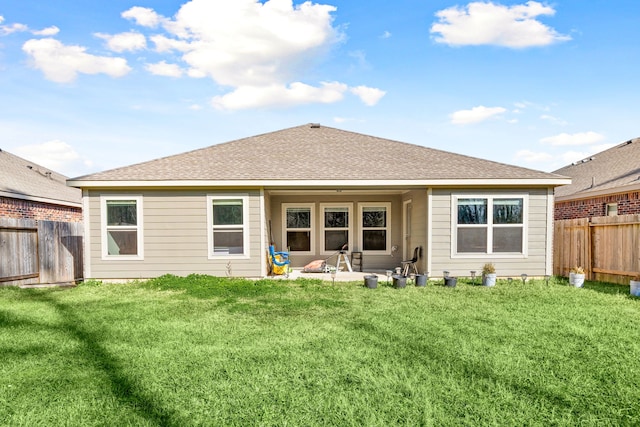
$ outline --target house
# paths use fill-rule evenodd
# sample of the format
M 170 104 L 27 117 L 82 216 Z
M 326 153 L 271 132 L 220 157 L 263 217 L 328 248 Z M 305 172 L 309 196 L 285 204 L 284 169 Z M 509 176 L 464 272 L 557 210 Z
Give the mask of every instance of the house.
M 66 177 L 34 163 L 0 149 L 0 286 L 11 285 L 28 285 L 48 283 L 70 283 L 82 278 L 82 229 L 82 195 L 80 190 L 66 186 Z
M 469 276 L 471 270 L 480 271 L 484 262 L 495 262 L 499 276 L 527 274 L 534 277 L 552 273 L 553 188 L 570 182 L 566 177 L 314 124 L 309 124 L 224 143 L 181 154 L 71 179 L 67 184 L 82 189 L 85 218 L 85 278 L 108 279 L 148 278 L 168 273 L 179 275 L 202 274 L 259 277 L 267 275 L 267 250 L 272 241 L 278 250 L 289 249 L 293 268 L 301 267 L 313 260 L 328 258 L 347 243 L 349 251 L 361 252 L 364 271 L 391 269 L 413 254 L 415 247 L 421 247 L 418 269 L 438 277 L 446 269 L 450 274 Z
M 80 189 L 68 187 L 66 183 L 67 177 L 0 149 L 0 218 L 24 219 L 69 222 L 78 222 L 82 220 L 82 197 Z
M 557 220 L 617 215 L 640 214 L 640 137 L 622 143 L 614 147 L 564 167 L 554 172 L 571 178 L 572 184 L 556 188 L 555 195 L 556 201 L 555 216 Z

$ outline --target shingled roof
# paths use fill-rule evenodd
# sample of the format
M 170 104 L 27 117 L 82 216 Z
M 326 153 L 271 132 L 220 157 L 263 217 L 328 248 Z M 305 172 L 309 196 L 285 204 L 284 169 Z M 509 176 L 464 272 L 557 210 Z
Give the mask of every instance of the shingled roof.
M 67 177 L 3 150 L 0 150 L 0 196 L 37 201 L 48 203 L 81 207 L 81 190 L 66 186 Z
M 81 186 L 92 181 L 234 181 L 248 181 L 273 180 L 290 181 L 303 180 L 326 181 L 339 179 L 354 181 L 366 181 L 480 179 L 556 180 L 563 177 L 557 175 L 485 160 L 411 144 L 385 139 L 313 124 L 308 124 L 287 129 L 241 139 L 147 162 L 97 173 L 73 179 L 69 184 Z
M 555 194 L 557 198 L 576 198 L 593 193 L 614 193 L 622 187 L 635 187 L 640 188 L 640 138 L 635 138 L 582 160 L 558 169 L 555 173 L 571 177 L 572 184 L 555 188 Z

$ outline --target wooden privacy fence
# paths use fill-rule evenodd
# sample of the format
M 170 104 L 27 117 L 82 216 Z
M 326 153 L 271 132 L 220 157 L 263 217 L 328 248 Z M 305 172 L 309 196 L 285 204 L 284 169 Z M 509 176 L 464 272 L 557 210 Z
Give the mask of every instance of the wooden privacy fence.
M 45 283 L 61 283 L 72 282 L 82 279 L 83 273 L 83 246 L 82 223 L 26 220 L 20 219 L 0 218 L 0 285 L 15 285 Z
M 554 224 L 554 275 L 568 276 L 570 268 L 576 266 L 581 266 L 585 269 L 586 277 L 591 280 L 597 280 L 623 284 L 628 284 L 631 277 L 640 274 L 640 214 L 630 215 L 600 217 L 566 220 L 557 220 Z

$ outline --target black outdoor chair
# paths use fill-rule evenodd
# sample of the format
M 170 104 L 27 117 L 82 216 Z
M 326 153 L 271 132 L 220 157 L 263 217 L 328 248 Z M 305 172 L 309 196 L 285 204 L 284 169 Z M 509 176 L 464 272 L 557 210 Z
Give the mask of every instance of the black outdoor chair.
M 420 254 L 421 246 L 417 246 L 414 251 L 413 258 L 411 259 L 402 261 L 402 275 L 407 276 L 412 269 L 415 274 L 419 274 L 418 271 L 416 264 L 418 260 Z

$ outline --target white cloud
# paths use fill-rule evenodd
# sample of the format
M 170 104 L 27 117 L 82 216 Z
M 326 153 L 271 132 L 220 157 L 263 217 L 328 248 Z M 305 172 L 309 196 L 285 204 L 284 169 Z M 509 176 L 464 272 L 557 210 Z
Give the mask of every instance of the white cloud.
M 537 152 L 526 149 L 518 151 L 515 155 L 516 162 L 524 163 L 530 166 L 534 165 L 535 168 L 543 170 L 554 170 L 572 163 L 580 161 L 586 158 L 590 158 L 598 153 L 613 147 L 617 144 L 600 144 L 598 145 L 591 145 L 583 150 L 570 150 L 562 152 L 556 152 L 551 153 L 543 152 Z
M 540 119 L 548 121 L 555 124 L 562 125 L 566 125 L 569 123 L 566 121 L 547 114 L 544 114 L 540 116 Z
M 136 6 L 129 9 L 121 14 L 122 17 L 126 19 L 134 20 L 138 25 L 146 27 L 153 28 L 157 27 L 164 19 L 153 10 L 153 9 L 141 7 Z
M 452 124 L 461 125 L 471 124 L 481 122 L 500 114 L 506 112 L 506 109 L 502 107 L 486 107 L 481 105 L 468 110 L 463 110 L 457 111 L 451 114 L 450 117 Z
M 24 24 L 14 23 L 15 24 L 7 25 L 0 25 L 0 35 L 4 36 L 7 35 L 18 32 L 23 32 L 28 31 L 28 27 Z M 0 23 L 4 21 L 4 19 L 3 18 L 0 22 Z
M 372 106 L 376 105 L 379 101 L 387 92 L 381 90 L 377 88 L 373 88 L 364 86 L 358 86 L 356 87 L 350 88 L 350 92 L 354 94 L 360 98 L 364 104 L 368 106 Z
M 144 67 L 152 74 L 161 76 L 174 77 L 181 77 L 183 74 L 183 70 L 176 64 L 170 64 L 163 61 L 153 64 L 148 64 Z
M 381 34 L 380 38 L 385 39 L 391 38 L 392 37 L 392 33 L 388 31 L 384 31 L 382 35 Z
M 68 143 L 58 140 L 52 140 L 41 144 L 26 145 L 14 148 L 13 150 L 17 155 L 54 171 L 60 173 L 70 176 L 70 171 L 83 170 L 92 165 L 91 161 L 82 158 Z
M 51 26 L 40 30 L 36 30 L 32 31 L 32 34 L 40 36 L 52 36 L 57 34 L 61 31 L 60 30 L 57 26 Z
M 40 36 L 51 36 L 56 34 L 60 31 L 58 27 L 54 26 L 48 27 L 41 30 L 30 30 L 26 24 L 15 23 L 10 25 L 0 25 L 0 36 L 4 36 L 9 35 L 13 33 L 20 32 L 25 32 L 30 31 L 32 34 Z M 2 24 L 5 20 L 3 16 L 0 16 L 0 24 Z
M 601 144 L 592 146 L 587 149 L 579 151 L 575 151 L 571 150 L 561 154 L 561 158 L 564 165 L 579 161 L 593 156 L 593 155 L 606 150 L 615 146 L 617 144 Z
M 232 2 L 201 0 L 192 0 L 181 7 L 174 19 L 162 24 L 178 43 L 174 44 L 184 52 L 183 60 L 192 68 L 209 76 L 220 84 L 236 87 L 281 84 L 306 63 L 315 61 L 317 54 L 339 40 L 339 35 L 332 25 L 331 12 L 335 11 L 336 7 L 308 2 L 293 7 L 291 0 L 273 0 L 262 3 L 252 0 L 236 0 Z
M 161 53 L 165 53 L 173 51 L 177 51 L 186 52 L 192 49 L 192 44 L 188 41 L 178 40 L 167 37 L 163 35 L 155 35 L 150 37 L 151 41 L 155 44 L 156 48 L 155 47 L 156 52 Z
M 294 82 L 288 86 L 276 84 L 268 86 L 242 86 L 230 93 L 220 96 L 213 97 L 212 104 L 216 109 L 236 110 L 272 106 L 287 107 L 312 103 L 332 103 L 342 100 L 344 95 L 348 88 L 345 84 L 334 82 L 324 82 L 319 88 L 298 82 Z
M 555 30 L 536 20 L 539 16 L 552 16 L 556 13 L 553 8 L 534 1 L 529 1 L 524 4 L 506 6 L 489 2 L 471 2 L 465 7 L 456 6 L 442 10 L 435 13 L 440 22 L 433 24 L 430 31 L 433 35 L 436 42 L 451 45 L 495 45 L 513 48 L 523 48 L 535 46 L 545 46 L 558 42 L 570 40 L 569 36 L 560 34 Z
M 371 68 L 371 67 L 366 58 L 366 54 L 364 51 L 360 50 L 355 50 L 357 51 L 352 51 L 348 53 L 349 57 L 353 58 L 354 59 L 356 63 L 358 68 L 354 67 L 353 67 L 351 71 L 354 71 L 358 69 L 365 69 L 367 70 Z
M 119 53 L 127 51 L 134 51 L 141 50 L 146 48 L 146 39 L 144 35 L 133 31 L 112 35 L 101 33 L 95 33 L 95 36 L 107 41 L 107 47 L 111 50 Z
M 601 152 L 607 150 L 616 146 L 617 144 L 608 143 L 606 144 L 601 144 L 590 147 L 590 150 L 593 152 L 590 154 L 593 154 Z
M 230 1 L 191 0 L 184 2 L 172 17 L 164 17 L 151 8 L 135 6 L 125 11 L 120 16 L 146 29 L 144 33 L 132 31 L 116 34 L 95 33 L 111 51 L 120 53 L 147 49 L 147 36 L 152 43 L 157 54 L 166 54 L 166 59 L 144 65 L 151 74 L 173 77 L 210 78 L 219 85 L 229 88 L 227 93 L 215 97 L 212 102 L 216 108 L 236 109 L 339 102 L 350 88 L 342 82 L 301 83 L 309 69 L 319 63 L 332 47 L 344 39 L 339 28 L 333 26 L 333 13 L 337 10 L 335 6 L 306 1 L 296 4 L 291 0 L 238 0 Z M 28 40 L 22 48 L 31 58 L 33 66 L 42 71 L 46 78 L 58 82 L 71 82 L 81 73 L 91 74 L 102 73 L 115 77 L 126 75 L 131 69 L 124 58 L 92 55 L 82 46 L 66 45 L 52 37 L 39 40 Z M 376 105 L 386 93 L 380 89 L 358 84 L 350 90 L 368 106 Z M 42 31 L 41 35 L 54 34 L 54 27 Z M 365 61 L 363 53 L 358 59 Z M 151 28 L 154 34 L 146 33 Z
M 530 150 L 521 150 L 516 153 L 515 158 L 518 160 L 524 161 L 526 163 L 543 163 L 552 161 L 554 158 L 554 156 L 548 153 L 542 152 L 534 152 Z
M 60 41 L 50 38 L 32 39 L 24 43 L 22 50 L 31 56 L 34 67 L 42 71 L 47 79 L 60 83 L 68 83 L 76 79 L 78 73 L 91 74 L 103 73 L 113 77 L 120 77 L 125 75 L 131 70 L 125 59 L 102 56 L 97 56 L 86 53 L 84 47 L 63 45 Z
M 581 160 L 588 157 L 592 154 L 590 151 L 575 151 L 571 150 L 561 154 L 559 157 L 562 159 L 562 164 L 565 165 Z
M 563 133 L 553 136 L 540 139 L 540 143 L 556 146 L 568 146 L 589 145 L 594 144 L 603 140 L 604 136 L 598 133 L 591 131 L 587 132 L 577 133 L 572 134 Z
M 307 69 L 315 65 L 331 47 L 342 40 L 343 36 L 333 25 L 332 13 L 336 11 L 336 7 L 306 1 L 295 6 L 291 0 L 235 0 L 231 2 L 203 0 L 192 0 L 182 5 L 173 18 L 166 18 L 147 8 L 133 7 L 121 15 L 145 27 L 162 27 L 166 34 L 155 34 L 150 37 L 158 53 L 178 52 L 182 64 L 170 69 L 165 65 L 146 68 L 157 74 L 176 75 L 178 71 L 194 78 L 209 77 L 220 85 L 231 87 L 231 92 L 214 98 L 212 102 L 216 108 L 231 109 L 257 108 L 272 105 L 280 107 L 310 103 L 327 103 L 340 101 L 349 87 L 342 83 L 321 83 L 313 85 L 299 82 Z M 375 105 L 385 93 L 379 89 L 358 86 L 353 92 L 367 105 Z

